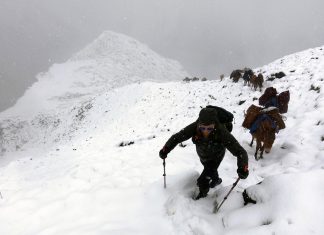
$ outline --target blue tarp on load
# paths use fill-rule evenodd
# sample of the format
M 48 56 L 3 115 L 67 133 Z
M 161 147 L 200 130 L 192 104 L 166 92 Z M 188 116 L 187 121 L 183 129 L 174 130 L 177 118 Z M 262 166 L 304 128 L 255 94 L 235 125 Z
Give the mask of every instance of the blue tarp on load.
M 255 121 L 253 123 L 250 128 L 250 133 L 253 134 L 259 127 L 261 122 L 265 120 L 270 120 L 272 124 L 272 126 L 275 130 L 276 126 L 276 125 L 274 121 L 270 116 L 266 114 L 261 114 L 263 115 L 259 115 Z

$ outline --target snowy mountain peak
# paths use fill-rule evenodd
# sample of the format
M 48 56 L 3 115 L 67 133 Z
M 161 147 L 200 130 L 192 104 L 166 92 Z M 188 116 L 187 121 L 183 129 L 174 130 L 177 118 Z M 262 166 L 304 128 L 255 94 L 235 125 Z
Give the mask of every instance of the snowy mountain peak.
M 115 88 L 145 81 L 153 81 L 157 82 L 183 79 L 187 74 L 179 63 L 162 57 L 141 43 L 127 36 L 107 31 L 83 50 L 78 53 L 65 63 L 53 65 L 48 72 L 39 74 L 38 81 L 31 86 L 13 107 L 0 114 L 0 152 L 15 150 L 34 142 L 50 143 L 69 138 L 75 133 L 88 110 L 92 107 L 93 100 L 110 92 Z
M 29 115 L 41 112 L 45 109 L 52 109 L 62 105 L 68 106 L 72 103 L 80 101 L 80 99 L 88 99 L 108 90 L 136 82 L 149 81 L 161 81 L 180 80 L 189 75 L 178 62 L 164 58 L 159 55 L 140 42 L 127 36 L 109 31 L 106 31 L 84 49 L 78 53 L 65 63 L 61 64 L 55 64 L 45 73 L 38 74 L 38 81 L 27 90 L 22 98 L 20 98 L 15 106 L 2 114 L 14 114 L 18 115 L 25 114 Z M 29 106 L 34 103 L 33 107 Z
M 102 76 L 97 76 L 97 79 L 104 82 L 108 87 L 115 87 L 125 85 L 130 83 L 149 80 L 152 81 L 165 81 L 180 80 L 188 75 L 177 61 L 163 58 L 144 44 L 128 36 L 110 31 L 106 31 L 84 49 L 72 57 L 69 61 L 72 62 L 85 62 L 83 61 L 93 62 L 86 68 L 93 73 L 98 73 L 98 71 L 102 71 Z
M 97 60 L 109 58 L 113 59 L 117 59 L 118 57 L 131 56 L 129 57 L 142 54 L 143 56 L 146 52 L 147 55 L 154 54 L 157 56 L 159 56 L 145 45 L 134 39 L 128 36 L 110 31 L 104 31 L 101 35 L 85 48 L 79 52 L 71 58 L 72 61 L 79 60 L 97 59 Z

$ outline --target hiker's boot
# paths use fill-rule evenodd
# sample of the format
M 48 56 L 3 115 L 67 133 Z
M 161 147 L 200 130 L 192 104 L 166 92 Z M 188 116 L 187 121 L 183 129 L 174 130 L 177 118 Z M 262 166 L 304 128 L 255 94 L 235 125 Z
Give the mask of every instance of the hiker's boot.
M 203 198 L 207 196 L 209 189 L 200 189 L 199 194 L 193 199 L 196 200 L 200 200 L 198 199 Z
M 212 179 L 210 183 L 209 184 L 210 188 L 213 188 L 218 185 L 222 183 L 222 179 L 220 178 L 216 178 L 218 179 Z

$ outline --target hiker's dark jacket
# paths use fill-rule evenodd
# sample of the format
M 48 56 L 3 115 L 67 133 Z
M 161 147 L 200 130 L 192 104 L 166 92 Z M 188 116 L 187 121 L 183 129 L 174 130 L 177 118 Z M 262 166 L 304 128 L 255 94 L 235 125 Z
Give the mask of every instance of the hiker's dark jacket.
M 186 127 L 179 132 L 171 136 L 169 140 L 166 142 L 165 147 L 170 151 L 178 145 L 178 144 L 191 138 L 193 142 L 196 146 L 196 150 L 201 162 L 214 161 L 220 162 L 223 158 L 225 153 L 225 148 L 229 150 L 233 155 L 237 157 L 237 167 L 243 167 L 248 165 L 248 156 L 246 152 L 243 147 L 239 144 L 232 134 L 228 132 L 224 126 L 220 123 L 216 124 L 215 128 L 209 135 L 207 139 L 203 138 L 198 129 L 198 121 L 196 121 Z

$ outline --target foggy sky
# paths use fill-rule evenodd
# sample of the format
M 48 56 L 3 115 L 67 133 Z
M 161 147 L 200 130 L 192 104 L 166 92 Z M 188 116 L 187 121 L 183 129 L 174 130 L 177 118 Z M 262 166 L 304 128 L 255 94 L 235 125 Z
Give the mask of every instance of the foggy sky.
M 128 35 L 144 43 L 163 56 L 178 60 L 192 76 L 205 76 L 209 79 L 215 79 L 222 73 L 229 74 L 232 69 L 236 68 L 261 66 L 285 55 L 313 47 L 324 45 L 324 0 L 275 0 L 271 1 L 257 0 L 87 0 L 0 0 L 0 111 L 12 105 L 35 80 L 36 74 L 47 70 L 51 64 L 64 62 L 77 52 L 82 49 L 105 30 L 110 30 Z

